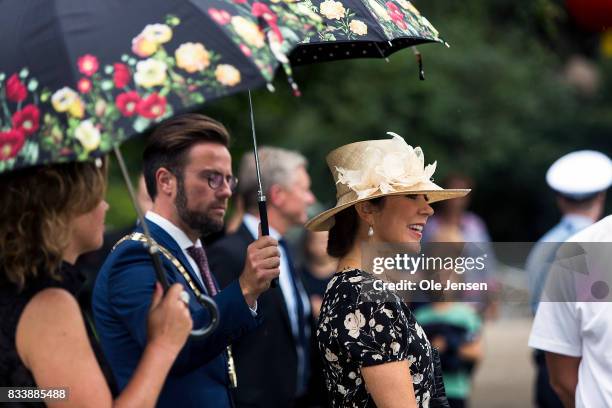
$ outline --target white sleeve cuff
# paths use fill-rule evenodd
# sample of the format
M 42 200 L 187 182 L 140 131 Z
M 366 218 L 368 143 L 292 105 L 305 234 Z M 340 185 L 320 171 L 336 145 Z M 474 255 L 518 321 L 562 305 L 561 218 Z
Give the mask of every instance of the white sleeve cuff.
M 575 345 L 570 345 L 565 343 L 561 343 L 550 339 L 551 338 L 543 338 L 539 336 L 532 334 L 529 339 L 529 347 L 540 350 L 573 357 L 581 357 L 582 355 L 580 347 L 576 347 Z
M 249 308 L 253 317 L 256 317 L 257 315 L 257 311 L 258 305 L 256 300 L 255 305 L 252 309 L 249 305 Z

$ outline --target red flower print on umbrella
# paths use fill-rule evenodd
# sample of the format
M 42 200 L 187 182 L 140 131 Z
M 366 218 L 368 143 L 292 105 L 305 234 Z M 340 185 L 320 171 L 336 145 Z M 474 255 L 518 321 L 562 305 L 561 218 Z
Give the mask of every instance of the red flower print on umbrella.
M 90 77 L 98 71 L 99 65 L 98 59 L 94 56 L 90 54 L 86 54 L 77 60 L 77 65 L 80 72 L 85 75 Z
M 27 96 L 27 90 L 24 84 L 20 80 L 17 74 L 13 74 L 6 82 L 6 96 L 8 100 L 16 103 L 21 102 L 25 100 Z
M 86 78 L 81 78 L 78 82 L 77 84 L 77 88 L 82 94 L 86 94 L 90 92 L 92 88 L 92 84 L 90 80 Z
M 277 23 L 278 18 L 276 14 L 265 4 L 260 2 L 255 2 L 252 6 L 252 11 L 253 16 L 263 18 L 270 27 L 276 36 L 279 43 L 283 43 L 283 37 Z
M 120 63 L 114 63 L 114 70 L 113 79 L 115 87 L 120 89 L 126 87 L 130 80 L 130 73 L 129 69 L 126 64 Z
M 389 1 L 390 2 L 386 2 L 386 5 L 389 12 L 389 14 L 393 22 L 401 29 L 407 29 L 408 26 L 404 20 L 404 15 L 398 7 L 393 3 Z
M 231 20 L 231 16 L 227 11 L 214 8 L 210 8 L 209 7 L 208 12 L 211 18 L 216 22 L 221 25 L 225 25 L 229 23 Z
M 23 146 L 25 141 L 25 134 L 22 130 L 18 129 L 13 129 L 4 132 L 0 132 L 0 160 L 5 160 L 10 159 L 16 156 L 19 152 Z
M 36 132 L 39 128 L 39 124 L 40 112 L 38 108 L 33 104 L 29 104 L 21 110 L 14 113 L 12 117 L 12 123 L 14 128 L 23 132 L 27 136 L 28 136 Z
M 126 117 L 130 117 L 137 113 L 137 106 L 141 99 L 136 91 L 130 91 L 123 93 L 119 94 L 116 99 L 116 105 L 122 115 Z
M 165 113 L 166 107 L 166 98 L 156 93 L 154 93 L 143 99 L 141 99 L 136 108 L 139 115 L 146 118 L 150 119 L 154 119 L 161 116 Z

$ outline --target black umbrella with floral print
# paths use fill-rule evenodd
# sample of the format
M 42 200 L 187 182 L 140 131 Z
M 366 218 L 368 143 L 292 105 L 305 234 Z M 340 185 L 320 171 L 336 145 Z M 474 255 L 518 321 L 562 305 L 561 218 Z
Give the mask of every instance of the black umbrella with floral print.
M 290 4 L 259 0 L 1 0 L 0 5 L 0 153 L 0 174 L 31 166 L 96 159 L 111 151 L 115 152 L 133 201 L 135 196 L 119 148 L 120 143 L 177 113 L 197 109 L 208 101 L 266 84 L 270 85 L 277 67 L 282 65 L 294 88 L 287 54 L 317 22 Z M 148 233 L 139 208 L 135 206 L 146 234 L 159 281 L 167 287 L 156 248 Z M 211 325 L 197 333 L 209 334 L 217 324 L 217 310 L 213 300 L 203 295 L 199 300 L 211 310 Z
M 325 23 L 324 28 L 311 35 L 291 53 L 291 62 L 295 65 L 307 64 L 344 59 L 363 58 L 385 58 L 399 50 L 425 43 L 439 43 L 446 44 L 432 24 L 407 0 L 304 0 L 297 7 L 304 13 L 309 13 L 314 17 L 321 17 Z M 421 78 L 424 79 L 420 54 L 414 47 L 420 66 Z
M 177 112 L 193 109 L 210 100 L 271 83 L 276 68 L 282 64 L 291 75 L 286 53 L 301 40 L 312 26 L 308 17 L 291 12 L 286 4 L 247 0 L 150 0 L 144 1 L 98 0 L 5 0 L 0 3 L 0 165 L 0 172 L 35 165 L 80 160 L 99 156 L 111 150 L 113 146 Z

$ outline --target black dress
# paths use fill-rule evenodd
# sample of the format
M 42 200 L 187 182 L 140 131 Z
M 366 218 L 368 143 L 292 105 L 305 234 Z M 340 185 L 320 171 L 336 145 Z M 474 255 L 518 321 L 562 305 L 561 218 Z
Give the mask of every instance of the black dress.
M 81 295 L 81 291 L 85 278 L 76 268 L 67 263 L 63 263 L 60 268 L 61 281 L 49 278 L 43 278 L 31 283 L 19 294 L 14 285 L 6 281 L 4 274 L 0 271 L 0 386 L 7 387 L 35 387 L 36 383 L 31 372 L 26 368 L 17 353 L 15 339 L 17 325 L 24 309 L 28 303 L 36 294 L 45 289 L 53 287 L 62 288 L 71 293 L 80 303 L 84 301 Z M 117 394 L 117 388 L 108 365 L 105 361 L 93 329 L 90 316 L 83 314 L 84 319 L 89 339 L 99 364 L 104 374 L 113 395 Z M 25 403 L 23 407 L 32 407 L 37 406 L 32 403 Z M 38 406 L 45 406 L 41 402 Z M 20 406 L 14 403 L 13 407 Z
M 318 345 L 324 361 L 324 373 L 332 407 L 376 407 L 366 388 L 361 373 L 361 367 L 381 364 L 394 361 L 408 360 L 410 364 L 410 373 L 418 407 L 429 407 L 432 398 L 436 393 L 434 374 L 434 363 L 431 346 L 423 330 L 410 310 L 394 292 L 376 290 L 374 275 L 360 270 L 353 269 L 336 273 L 328 284 L 324 297 L 317 332 Z

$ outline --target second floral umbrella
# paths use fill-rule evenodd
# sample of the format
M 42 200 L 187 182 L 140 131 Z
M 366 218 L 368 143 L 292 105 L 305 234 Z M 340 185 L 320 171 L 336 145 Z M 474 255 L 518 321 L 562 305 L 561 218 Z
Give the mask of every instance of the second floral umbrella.
M 324 20 L 325 27 L 307 38 L 291 55 L 291 62 L 298 65 L 345 59 L 364 58 L 386 58 L 393 53 L 411 46 L 418 58 L 421 78 L 424 79 L 421 56 L 414 46 L 426 43 L 439 43 L 447 45 L 433 25 L 407 0 L 307 0 L 299 4 L 300 9 Z

